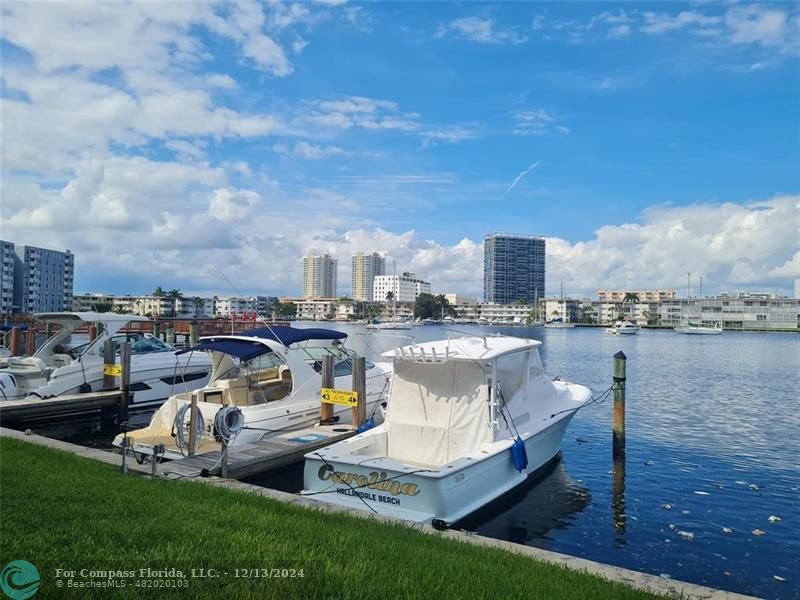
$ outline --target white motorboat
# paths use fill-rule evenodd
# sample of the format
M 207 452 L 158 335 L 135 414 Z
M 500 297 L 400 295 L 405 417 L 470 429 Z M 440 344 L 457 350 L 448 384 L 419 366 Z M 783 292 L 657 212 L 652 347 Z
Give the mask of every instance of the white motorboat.
M 197 345 L 182 352 L 191 354 L 208 353 L 214 366 L 208 385 L 195 391 L 175 394 L 154 413 L 149 426 L 129 433 L 129 443 L 135 452 L 151 454 L 155 445 L 164 444 L 167 459 L 181 458 L 186 449 L 181 443 L 188 440 L 189 406 L 194 395 L 199 412 L 197 453 L 220 449 L 213 426 L 217 414 L 223 407 L 237 406 L 243 415 L 243 428 L 228 446 L 250 443 L 279 434 L 310 427 L 319 422 L 322 359 L 326 353 L 335 357 L 335 388 L 352 389 L 352 360 L 356 353 L 341 345 L 347 334 L 338 331 L 316 328 L 303 329 L 286 326 L 272 326 L 245 331 L 239 334 L 203 337 Z M 382 407 L 391 379 L 391 363 L 366 361 L 367 417 L 382 421 Z M 351 422 L 351 408 L 334 405 L 334 418 L 343 423 Z M 113 442 L 119 448 L 123 439 L 121 434 Z
M 589 388 L 545 376 L 538 350 L 539 341 L 511 337 L 489 336 L 442 340 L 403 347 L 394 351 L 394 371 L 385 423 L 328 447 L 305 455 L 304 494 L 316 500 L 420 522 L 450 525 L 519 485 L 557 455 L 567 426 L 577 410 L 590 400 Z
M 177 390 L 191 390 L 206 383 L 211 371 L 211 363 L 207 356 L 180 356 L 172 346 L 149 334 L 119 332 L 130 322 L 150 321 L 145 317 L 127 314 L 87 312 L 61 312 L 36 314 L 36 321 L 61 327 L 32 356 L 0 358 L 0 387 L 6 400 L 31 396 L 47 398 L 63 395 L 102 390 L 103 381 L 103 346 L 107 339 L 113 340 L 118 349 L 120 344 L 128 341 L 131 345 L 130 385 L 133 406 L 158 405 Z M 93 341 L 70 348 L 68 342 L 73 332 L 92 323 L 102 325 L 102 330 Z
M 637 333 L 641 328 L 633 322 L 627 321 L 618 321 L 611 328 L 607 328 L 606 332 L 613 334 L 620 335 L 633 335 Z
M 723 332 L 722 324 L 718 322 L 711 326 L 705 326 L 699 323 L 688 321 L 686 325 L 679 326 L 674 328 L 674 331 L 678 333 L 694 335 L 719 335 Z
M 367 325 L 367 329 L 376 330 L 409 330 L 413 329 L 413 323 L 408 321 L 386 321 L 384 322 L 372 323 Z
M 561 318 L 557 318 L 545 323 L 543 326 L 544 328 L 555 329 L 561 329 L 572 328 L 576 327 L 576 324 L 571 322 L 564 322 Z

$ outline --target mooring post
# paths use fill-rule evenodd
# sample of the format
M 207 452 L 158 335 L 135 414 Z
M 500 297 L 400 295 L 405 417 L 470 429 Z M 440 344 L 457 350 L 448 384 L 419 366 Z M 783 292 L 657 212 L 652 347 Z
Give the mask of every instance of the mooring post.
M 322 372 L 321 370 L 322 382 L 321 387 L 333 389 L 335 386 L 335 358 L 331 355 L 324 355 L 322 363 Z M 322 424 L 330 423 L 333 421 L 334 413 L 333 405 L 325 402 L 321 402 L 321 413 L 320 420 Z
M 166 342 L 171 345 L 174 345 L 175 341 L 175 330 L 173 322 L 168 322 L 165 327 L 165 334 Z
M 196 449 L 197 418 L 197 394 L 192 392 L 191 399 L 189 429 L 188 455 L 191 457 L 195 455 Z
M 90 343 L 94 341 L 97 337 L 98 331 L 97 326 L 93 323 L 89 325 L 88 333 L 89 337 L 89 341 Z
M 115 378 L 113 375 L 106 374 L 105 369 L 105 365 L 115 365 L 115 348 L 114 343 L 111 339 L 107 339 L 103 345 L 103 362 L 104 366 L 103 383 L 102 389 L 105 391 L 110 390 L 114 388 Z
M 49 339 L 52 335 L 53 324 L 51 322 L 47 322 L 45 328 L 45 334 L 47 339 Z
M 27 356 L 31 356 L 35 353 L 36 347 L 36 332 L 33 322 L 28 327 L 27 331 L 26 340 L 26 350 Z
M 157 338 L 160 338 L 160 324 L 158 321 L 154 321 L 152 325 L 152 335 Z
M 221 476 L 224 480 L 228 478 L 228 448 L 227 444 L 223 439 L 222 443 L 221 456 Z
M 352 410 L 352 426 L 357 429 L 366 422 L 366 408 L 367 404 L 366 391 L 366 361 L 364 357 L 352 358 L 352 366 L 353 388 L 357 396 L 357 403 Z
M 13 326 L 11 330 L 10 351 L 12 356 L 18 356 L 20 352 L 20 328 L 17 326 Z
M 128 470 L 127 461 L 127 452 L 129 444 L 129 439 L 127 436 L 127 431 L 124 431 L 123 436 L 121 447 L 122 452 L 121 471 L 123 474 L 127 474 Z
M 131 400 L 129 391 L 130 381 L 130 365 L 131 357 L 130 350 L 131 346 L 129 342 L 126 342 L 121 345 L 120 352 L 120 363 L 121 367 L 120 384 L 121 395 L 119 420 L 120 426 L 127 426 L 129 405 Z
M 614 355 L 613 393 L 614 397 L 613 438 L 613 456 L 615 457 L 623 455 L 625 451 L 625 405 L 626 371 L 626 363 L 627 357 L 621 350 Z
M 199 338 L 198 332 L 199 326 L 197 320 L 191 320 L 189 327 L 189 342 L 191 346 L 197 345 Z

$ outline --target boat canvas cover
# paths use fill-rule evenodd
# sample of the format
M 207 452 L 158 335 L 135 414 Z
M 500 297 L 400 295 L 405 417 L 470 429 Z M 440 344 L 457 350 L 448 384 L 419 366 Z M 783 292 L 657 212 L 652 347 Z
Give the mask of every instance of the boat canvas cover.
M 347 334 L 337 331 L 318 328 L 312 328 L 304 329 L 285 326 L 275 326 L 248 330 L 241 333 L 229 336 L 216 336 L 201 339 L 199 343 L 189 348 L 181 350 L 178 354 L 195 351 L 215 351 L 234 356 L 243 361 L 247 361 L 272 351 L 270 347 L 261 343 L 261 339 L 276 341 L 287 347 L 296 343 L 309 340 L 334 340 L 346 338 Z
M 489 425 L 489 391 L 484 370 L 479 362 L 465 361 L 447 361 L 439 363 L 424 363 L 395 359 L 394 373 L 385 425 L 387 433 L 387 454 L 389 458 L 419 465 L 438 467 L 478 450 L 483 443 L 492 441 L 492 431 Z

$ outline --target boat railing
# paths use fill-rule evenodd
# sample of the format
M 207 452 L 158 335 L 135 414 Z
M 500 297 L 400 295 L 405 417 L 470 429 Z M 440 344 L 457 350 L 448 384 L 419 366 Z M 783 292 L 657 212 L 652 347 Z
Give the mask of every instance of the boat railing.
M 431 348 L 430 352 L 426 353 L 424 347 L 419 347 L 409 346 L 395 349 L 395 358 L 409 362 L 424 363 L 443 363 L 448 361 L 450 357 L 449 347 L 445 347 L 444 354 L 436 352 L 436 348 Z

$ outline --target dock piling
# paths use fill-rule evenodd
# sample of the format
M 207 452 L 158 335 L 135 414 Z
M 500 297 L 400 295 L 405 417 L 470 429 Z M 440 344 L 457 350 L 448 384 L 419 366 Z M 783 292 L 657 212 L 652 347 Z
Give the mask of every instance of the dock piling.
M 352 410 L 352 426 L 357 429 L 366 422 L 366 409 L 367 405 L 366 390 L 366 362 L 364 357 L 358 357 L 352 359 L 353 390 L 357 393 L 357 403 Z
M 191 346 L 195 346 L 198 342 L 199 338 L 198 331 L 199 333 L 199 325 L 197 320 L 191 320 L 189 327 L 189 338 L 188 340 Z
M 188 455 L 192 458 L 195 454 L 196 446 L 197 422 L 197 413 L 198 409 L 197 404 L 197 394 L 192 392 L 191 399 L 189 429 Z
M 174 323 L 170 322 L 165 325 L 165 342 L 171 345 L 174 345 L 175 341 L 175 332 Z
M 615 458 L 624 454 L 625 450 L 625 418 L 626 376 L 626 362 L 627 358 L 623 351 L 619 351 L 614 355 L 613 394 L 614 398 L 613 421 L 613 455 Z
M 113 375 L 107 373 L 106 369 L 106 365 L 115 365 L 115 353 L 114 342 L 108 338 L 103 345 L 103 359 L 104 369 L 102 389 L 104 392 L 114 388 L 115 378 Z
M 158 321 L 154 321 L 152 325 L 152 335 L 157 338 L 160 338 L 160 324 Z
M 28 327 L 26 335 L 26 352 L 27 356 L 31 356 L 35 353 L 36 347 L 36 332 L 33 322 Z
M 119 423 L 121 427 L 127 427 L 128 415 L 128 411 L 130 400 L 130 365 L 131 357 L 130 350 L 131 346 L 129 342 L 124 342 L 120 348 L 120 364 L 121 368 L 120 381 L 120 385 L 121 397 L 120 404 Z
M 88 329 L 89 341 L 90 343 L 94 341 L 96 338 L 98 333 L 98 329 L 96 325 L 94 323 L 90 324 Z
M 321 387 L 333 389 L 335 386 L 335 358 L 331 355 L 324 355 L 322 363 L 322 383 Z M 321 410 L 320 421 L 324 424 L 333 422 L 334 412 L 333 405 L 325 402 L 321 402 Z
M 20 353 L 20 329 L 17 325 L 11 328 L 10 345 L 10 351 L 12 356 L 18 356 Z

